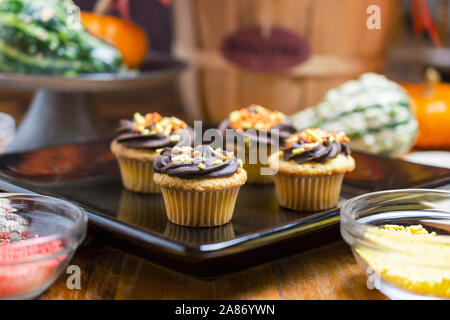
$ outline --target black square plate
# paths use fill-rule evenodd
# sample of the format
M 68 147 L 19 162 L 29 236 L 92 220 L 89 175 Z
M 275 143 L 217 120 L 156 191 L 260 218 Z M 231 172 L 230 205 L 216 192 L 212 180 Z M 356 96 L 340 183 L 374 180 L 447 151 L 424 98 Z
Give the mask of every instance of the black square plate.
M 129 252 L 146 258 L 151 261 L 181 272 L 202 277 L 209 277 L 231 272 L 339 239 L 339 208 L 320 212 L 295 212 L 279 207 L 273 186 L 258 186 L 246 185 L 240 190 L 232 222 L 224 226 L 212 228 L 190 228 L 174 225 L 167 220 L 162 196 L 138 194 L 125 190 L 122 186 L 118 167 L 107 142 L 69 145 L 22 153 L 0 155 L 0 188 L 6 191 L 44 194 L 69 200 L 83 207 L 87 212 L 91 228 L 113 244 Z M 416 164 L 359 153 L 354 153 L 357 165 L 355 170 L 346 176 L 341 195 L 341 201 L 363 193 L 386 189 L 439 186 L 450 182 L 450 170 Z

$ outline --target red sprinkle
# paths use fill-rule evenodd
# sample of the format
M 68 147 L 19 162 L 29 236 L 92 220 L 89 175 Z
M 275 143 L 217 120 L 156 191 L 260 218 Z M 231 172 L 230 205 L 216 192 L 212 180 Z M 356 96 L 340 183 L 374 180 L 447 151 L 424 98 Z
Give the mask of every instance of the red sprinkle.
M 55 240 L 44 243 L 25 245 L 12 245 L 19 244 L 23 241 L 11 242 L 7 238 L 0 242 L 0 297 L 8 297 L 29 291 L 41 285 L 51 277 L 52 277 L 60 262 L 66 258 L 66 254 L 51 259 L 34 262 L 26 263 L 25 260 L 36 258 L 61 251 L 64 247 L 61 240 Z M 24 264 L 14 264 L 12 263 L 19 263 L 24 260 Z M 26 234 L 27 238 L 29 235 L 29 230 Z M 3 264 L 13 264 L 9 265 L 3 266 Z

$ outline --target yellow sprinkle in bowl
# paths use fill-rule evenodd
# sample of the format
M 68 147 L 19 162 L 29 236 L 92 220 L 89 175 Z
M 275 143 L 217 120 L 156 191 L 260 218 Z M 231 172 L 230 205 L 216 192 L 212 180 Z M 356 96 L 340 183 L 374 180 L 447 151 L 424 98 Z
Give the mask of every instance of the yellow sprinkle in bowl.
M 345 202 L 341 209 L 341 233 L 345 241 L 349 244 L 358 263 L 367 276 L 367 285 L 369 289 L 377 289 L 391 299 L 450 299 L 450 192 L 442 190 L 413 189 L 392 190 L 370 193 L 356 197 Z

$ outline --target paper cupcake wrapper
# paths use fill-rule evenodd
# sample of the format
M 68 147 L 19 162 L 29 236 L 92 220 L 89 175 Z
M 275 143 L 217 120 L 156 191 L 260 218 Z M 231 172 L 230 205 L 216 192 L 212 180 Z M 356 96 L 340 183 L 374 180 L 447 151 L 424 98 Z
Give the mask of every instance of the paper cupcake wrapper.
M 118 158 L 118 161 L 122 178 L 123 183 L 125 188 L 132 191 L 136 192 L 147 193 L 154 193 L 161 194 L 160 188 L 153 182 L 153 161 L 141 161 L 133 159 L 123 158 Z
M 219 226 L 228 223 L 232 217 L 237 196 L 240 187 L 229 188 L 221 190 L 201 191 L 187 191 L 176 189 L 163 188 L 161 188 L 166 208 L 167 217 L 171 222 L 179 225 L 197 227 L 204 227 Z
M 143 228 L 156 228 L 164 230 L 166 224 L 168 224 L 165 212 L 164 203 L 162 197 L 158 195 L 140 194 L 123 189 L 119 205 L 119 209 L 117 217 L 120 221 Z
M 334 207 L 338 202 L 344 173 L 339 173 L 341 174 L 314 176 L 302 176 L 278 174 L 274 176 L 274 178 L 278 200 L 281 206 L 291 209 L 301 211 L 315 211 L 328 209 Z

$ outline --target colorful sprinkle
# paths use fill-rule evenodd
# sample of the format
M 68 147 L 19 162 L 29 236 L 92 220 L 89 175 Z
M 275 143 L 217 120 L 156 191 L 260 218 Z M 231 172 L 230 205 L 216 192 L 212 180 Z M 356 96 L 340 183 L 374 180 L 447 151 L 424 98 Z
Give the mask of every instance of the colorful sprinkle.
M 268 130 L 272 128 L 276 125 L 285 121 L 286 117 L 283 113 L 267 109 L 259 105 L 252 105 L 250 106 L 230 113 L 229 118 L 230 123 L 230 127 L 237 130 L 242 129 L 246 130 L 247 129 L 253 128 L 257 130 Z
M 301 147 L 300 148 L 294 149 L 293 148 L 293 152 L 292 150 L 293 154 L 298 155 L 306 151 L 305 150 L 305 149 Z
M 152 134 L 161 133 L 166 136 L 169 136 L 176 130 L 184 128 L 187 126 L 185 122 L 175 117 L 163 117 L 158 113 L 149 113 L 144 116 L 137 112 L 134 115 L 134 120 L 136 123 L 136 130 L 144 135 L 148 135 Z
M 139 124 L 145 124 L 146 122 L 146 121 L 145 117 L 140 114 L 141 113 L 136 112 L 134 115 L 134 120 Z
M 172 142 L 176 142 L 180 141 L 181 138 L 180 135 L 176 135 L 178 134 L 170 136 L 169 140 Z
M 293 143 L 300 143 L 304 149 L 304 151 L 308 151 L 318 146 L 328 140 L 330 143 L 335 142 L 341 143 L 346 142 L 347 144 L 350 140 L 343 132 L 335 133 L 331 133 L 320 129 L 314 128 L 310 128 L 297 133 L 291 135 L 285 142 L 286 148 L 291 148 Z

